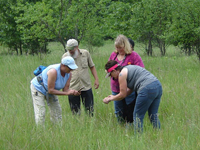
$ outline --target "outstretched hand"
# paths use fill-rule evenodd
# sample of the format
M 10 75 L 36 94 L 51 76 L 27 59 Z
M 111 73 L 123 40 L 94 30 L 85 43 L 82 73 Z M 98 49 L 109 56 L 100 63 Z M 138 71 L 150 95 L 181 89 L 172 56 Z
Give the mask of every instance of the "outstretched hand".
M 109 96 L 104 98 L 103 101 L 106 105 L 107 104 L 112 100 L 113 95 L 109 95 Z
M 81 93 L 81 91 L 78 91 L 74 90 L 74 96 L 79 96 Z
M 69 95 L 79 96 L 81 93 L 80 91 L 74 90 L 70 90 L 69 93 Z

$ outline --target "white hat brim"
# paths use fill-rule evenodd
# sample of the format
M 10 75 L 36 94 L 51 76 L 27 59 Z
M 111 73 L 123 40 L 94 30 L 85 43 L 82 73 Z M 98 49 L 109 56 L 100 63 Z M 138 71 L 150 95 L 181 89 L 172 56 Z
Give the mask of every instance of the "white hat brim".
M 111 73 L 110 72 L 106 74 L 105 78 L 108 78 L 109 77 Z
M 73 70 L 77 69 L 79 67 L 75 64 L 71 64 L 67 66 L 69 67 L 69 68 Z

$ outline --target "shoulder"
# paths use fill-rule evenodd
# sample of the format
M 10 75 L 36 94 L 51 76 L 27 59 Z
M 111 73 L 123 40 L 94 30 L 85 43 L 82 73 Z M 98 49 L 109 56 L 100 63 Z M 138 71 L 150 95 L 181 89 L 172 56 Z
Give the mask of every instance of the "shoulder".
M 116 53 L 115 51 L 111 53 L 111 56 L 114 55 L 118 54 Z
M 90 54 L 88 50 L 84 49 L 79 49 L 79 50 L 83 57 L 84 56 L 90 56 Z
M 67 52 L 63 54 L 62 57 L 63 58 L 67 56 L 71 56 L 69 54 L 69 52 Z
M 129 67 L 130 66 L 132 65 L 127 65 L 126 67 L 125 65 L 121 71 L 122 72 L 127 72 L 127 71 Z
M 110 59 L 116 56 L 118 54 L 116 52 L 112 52 L 110 56 Z
M 58 72 L 56 71 L 60 69 L 60 64 L 54 64 L 47 67 L 47 72 L 50 72 L 48 71 L 53 72 Z
M 132 52 L 130 55 L 136 56 L 140 56 L 139 55 L 137 52 L 133 51 Z
M 129 57 L 133 58 L 135 60 L 140 60 L 141 58 L 139 54 L 137 52 L 133 51 L 130 55 Z
M 57 71 L 56 67 L 52 65 L 52 68 L 51 66 L 47 72 L 47 74 L 50 78 L 51 75 L 51 77 L 54 76 L 56 77 L 57 75 Z
M 80 53 L 89 53 L 89 51 L 85 49 L 79 49 Z
M 124 67 L 119 74 L 119 77 L 124 78 L 128 77 L 127 76 L 128 70 L 126 67 Z
M 128 65 L 123 68 L 123 69 L 129 71 L 127 70 L 131 70 L 138 67 L 137 65 Z
M 53 64 L 48 66 L 47 69 L 56 68 L 60 67 L 60 63 L 56 64 Z

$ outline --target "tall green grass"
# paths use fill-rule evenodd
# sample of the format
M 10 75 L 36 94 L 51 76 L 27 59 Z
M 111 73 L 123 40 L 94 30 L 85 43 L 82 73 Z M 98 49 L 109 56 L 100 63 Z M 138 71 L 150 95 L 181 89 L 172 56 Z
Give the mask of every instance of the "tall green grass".
M 93 150 L 100 149 L 105 150 L 152 149 L 168 149 L 177 150 L 200 149 L 200 106 L 199 102 L 200 92 L 200 69 L 198 59 L 194 56 L 189 57 L 185 56 L 175 47 L 168 47 L 166 56 L 163 57 L 159 56 L 159 50 L 155 50 L 154 55 L 158 57 L 149 57 L 145 55 L 143 49 L 140 45 L 136 45 L 135 49 L 143 59 L 146 69 L 153 73 L 161 82 L 163 87 L 163 95 L 159 110 L 159 115 L 161 123 L 161 130 L 153 130 L 146 114 L 144 121 L 144 133 L 139 136 L 135 136 L 132 129 L 126 129 L 125 126 L 118 124 L 114 115 L 113 102 L 106 105 L 101 100 L 111 93 L 109 83 L 109 79 L 105 79 L 105 75 L 104 66 L 107 61 L 110 54 L 114 49 L 113 41 L 109 41 L 104 47 L 96 48 L 92 54 L 93 59 L 99 76 L 100 86 L 97 90 L 93 89 L 95 104 L 95 116 L 91 118 L 86 115 L 83 110 L 81 116 L 73 116 L 70 111 L 68 100 L 66 96 L 59 96 L 59 100 L 62 107 L 62 113 L 63 117 L 62 126 L 52 124 L 49 118 L 49 111 L 47 106 L 46 115 L 45 128 L 36 127 L 34 120 L 34 115 L 32 101 L 30 91 L 30 80 L 34 77 L 33 70 L 41 64 L 46 65 L 60 62 L 61 57 L 64 51 L 61 45 L 57 43 L 51 43 L 49 47 L 51 54 L 39 56 L 26 56 L 4 55 L 0 56 L 0 137 L 0 149 L 10 150 L 11 149 L 21 150 L 32 149 L 70 149 Z M 85 48 L 83 44 L 79 48 Z M 91 77 L 93 82 L 95 80 Z

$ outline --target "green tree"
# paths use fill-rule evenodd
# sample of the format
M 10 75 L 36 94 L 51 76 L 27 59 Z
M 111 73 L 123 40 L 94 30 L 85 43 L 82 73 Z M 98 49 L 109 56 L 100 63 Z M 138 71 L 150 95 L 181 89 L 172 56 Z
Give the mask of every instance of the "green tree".
M 133 29 L 132 30 L 133 36 L 137 37 L 138 40 L 142 42 L 146 45 L 146 51 L 148 55 L 152 55 L 153 48 L 152 50 L 153 44 L 155 45 L 153 46 L 158 46 L 160 49 L 161 55 L 165 55 L 166 51 L 166 34 L 168 34 L 169 27 L 171 23 L 170 24 L 171 16 L 171 4 L 170 0 L 150 0 L 152 1 L 147 0 L 143 0 L 132 7 L 133 17 L 132 15 L 131 21 L 133 25 Z
M 1 43 L 9 47 L 10 50 L 15 50 L 18 56 L 19 52 L 20 52 L 21 56 L 23 52 L 23 48 L 25 45 L 22 37 L 23 37 L 20 31 L 18 30 L 17 25 L 16 18 L 23 14 L 23 11 L 19 11 L 17 10 L 17 6 L 18 0 L 11 0 L 5 1 L 1 0 L 0 3 L 0 21 L 1 19 L 0 26 L 0 43 Z M 39 0 L 29 0 L 23 1 L 21 0 L 20 3 L 31 3 L 33 4 Z
M 61 26 L 60 26 L 62 19 L 62 15 L 63 7 L 62 0 L 60 1 L 51 1 L 48 3 L 44 2 L 46 1 L 41 2 L 37 2 L 34 4 L 28 3 L 24 4 L 19 1 L 18 1 L 16 9 L 16 11 L 20 12 L 24 12 L 16 19 L 18 29 L 23 36 L 23 39 L 25 44 L 23 44 L 28 46 L 24 48 L 27 49 L 27 48 L 31 50 L 31 53 L 45 52 L 49 51 L 46 49 L 47 43 L 50 39 L 52 39 L 57 38 L 63 45 L 64 47 L 64 41 L 61 34 L 62 30 Z M 37 45 L 37 47 L 34 46 Z M 38 49 L 35 48 L 40 48 Z
M 186 54 L 191 55 L 192 52 L 195 52 L 200 60 L 200 11 L 199 9 L 200 5 L 200 1 L 198 0 L 192 0 L 194 1 L 188 0 L 184 0 L 182 1 L 178 1 L 174 2 L 174 6 L 176 6 L 176 9 L 174 9 L 173 16 L 173 22 L 169 32 L 168 41 L 173 44 L 176 45 L 180 45 Z
M 18 49 L 20 49 L 20 54 L 22 54 L 22 50 L 21 45 L 22 45 L 21 36 L 20 32 L 18 32 L 15 20 L 15 17 L 19 14 L 16 14 L 13 10 L 13 5 L 17 2 L 14 0 L 3 1 L 1 0 L 0 3 L 0 38 L 0 43 L 1 43 L 9 47 L 10 50 L 15 50 L 17 54 L 19 53 Z
M 84 0 L 79 1 L 75 0 L 62 1 L 64 0 L 56 0 L 52 1 L 44 0 L 45 1 L 35 3 L 34 5 L 29 3 L 23 4 L 19 1 L 17 9 L 20 13 L 20 11 L 25 12 L 19 17 L 17 17 L 17 22 L 18 30 L 23 34 L 23 40 L 27 41 L 37 41 L 40 43 L 45 43 L 49 40 L 53 39 L 58 40 L 62 45 L 65 50 L 65 41 L 70 38 L 75 38 L 79 41 L 85 42 L 89 47 L 96 46 L 100 46 L 103 44 L 103 40 L 104 32 L 101 32 L 103 28 L 103 18 L 101 17 L 102 9 L 104 12 L 104 5 L 108 1 Z
M 71 37 L 72 37 L 76 38 L 80 43 L 80 41 L 85 43 L 88 47 L 90 51 L 92 50 L 92 46 L 101 46 L 103 45 L 103 41 L 104 33 L 106 32 L 103 32 L 105 28 L 103 26 L 104 22 L 104 18 L 102 18 L 102 11 L 106 11 L 105 10 L 104 4 L 108 2 L 106 1 L 88 0 L 82 0 L 76 1 L 78 0 L 73 0 L 71 6 L 68 10 L 68 16 L 67 16 L 65 21 L 68 26 L 68 33 L 70 32 Z
M 114 38 L 119 34 L 123 34 L 129 37 L 132 35 L 131 30 L 133 27 L 133 26 L 130 21 L 130 20 L 132 13 L 131 8 L 132 2 L 131 4 L 128 2 L 123 2 L 119 1 L 113 2 L 109 2 L 103 14 L 104 22 L 103 26 L 104 26 L 105 33 L 105 37 L 109 37 L 113 39 Z

